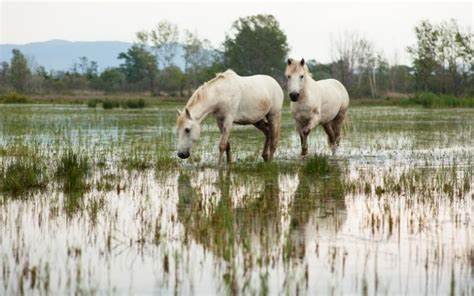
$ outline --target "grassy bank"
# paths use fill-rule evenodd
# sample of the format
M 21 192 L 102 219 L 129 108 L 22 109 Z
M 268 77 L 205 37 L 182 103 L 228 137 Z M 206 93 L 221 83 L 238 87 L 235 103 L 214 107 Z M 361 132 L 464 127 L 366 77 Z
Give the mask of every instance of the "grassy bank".
M 90 108 L 95 108 L 112 109 L 116 108 L 131 109 L 140 109 L 148 107 L 159 106 L 170 104 L 180 103 L 184 104 L 187 98 L 163 97 L 153 97 L 146 94 L 116 94 L 112 95 L 94 94 L 87 94 L 67 96 L 44 96 L 34 95 L 30 96 L 13 92 L 6 94 L 0 95 L 0 104 L 67 104 L 86 105 Z M 389 106 L 412 107 L 420 106 L 426 108 L 474 108 L 474 97 L 457 97 L 450 95 L 439 95 L 428 92 L 423 92 L 407 96 L 379 98 L 355 98 L 351 99 L 351 106 Z M 285 98 L 284 105 L 289 107 L 290 101 Z

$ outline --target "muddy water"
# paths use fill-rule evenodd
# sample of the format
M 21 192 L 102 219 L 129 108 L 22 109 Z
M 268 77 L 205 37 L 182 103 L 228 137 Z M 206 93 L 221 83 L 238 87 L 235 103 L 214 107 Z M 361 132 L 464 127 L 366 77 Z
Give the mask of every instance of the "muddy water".
M 300 160 L 298 139 L 288 113 L 284 114 L 281 143 L 274 164 L 262 165 L 259 155 L 263 140 L 258 131 L 248 127 L 239 127 L 232 133 L 231 142 L 237 162 L 230 167 L 216 167 L 218 131 L 213 121 L 205 121 L 201 140 L 189 161 L 183 162 L 175 158 L 173 130 L 175 105 L 137 111 L 123 110 L 95 110 L 71 106 L 0 106 L 0 164 L 5 167 L 22 153 L 46 162 L 48 181 L 46 188 L 28 191 L 19 197 L 5 192 L 0 194 L 0 294 L 118 293 L 123 294 L 212 294 L 217 293 L 262 294 L 473 294 L 473 200 L 474 110 L 430 110 L 414 108 L 406 109 L 390 107 L 352 108 L 342 144 L 336 155 L 331 157 L 323 132 L 319 130 L 310 136 L 310 152 L 319 156 L 314 159 Z M 84 190 L 67 191 L 59 180 L 53 177 L 55 163 L 67 148 L 90 158 L 91 169 L 83 183 Z M 150 160 L 147 166 L 132 166 L 130 156 Z

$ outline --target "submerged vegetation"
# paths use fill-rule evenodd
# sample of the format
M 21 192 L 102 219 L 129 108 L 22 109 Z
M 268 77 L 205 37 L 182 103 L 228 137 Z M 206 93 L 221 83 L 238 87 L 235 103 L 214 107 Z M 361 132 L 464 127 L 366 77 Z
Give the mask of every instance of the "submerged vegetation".
M 374 294 L 378 291 L 396 294 L 422 287 L 422 293 L 468 293 L 472 267 L 471 243 L 467 234 L 472 227 L 471 220 L 473 177 L 472 109 L 427 110 L 423 108 L 352 107 L 339 151 L 333 157 L 320 128 L 310 136 L 310 154 L 305 160 L 299 157 L 299 139 L 295 133 L 289 111 L 283 114 L 281 143 L 273 162 L 265 163 L 260 158 L 263 136 L 249 127 L 236 127 L 233 131 L 233 150 L 235 162 L 229 165 L 217 166 L 219 132 L 213 122 L 203 122 L 202 137 L 187 162 L 175 157 L 174 129 L 176 105 L 169 103 L 162 108 L 95 110 L 78 106 L 28 105 L 11 105 L 0 108 L 0 238 L 0 268 L 2 275 L 0 294 L 40 293 L 49 294 L 126 292 L 185 293 L 193 289 L 207 293 L 269 293 Z M 402 276 L 408 276 L 402 286 L 392 285 Z M 447 278 L 438 278 L 438 273 L 449 274 Z

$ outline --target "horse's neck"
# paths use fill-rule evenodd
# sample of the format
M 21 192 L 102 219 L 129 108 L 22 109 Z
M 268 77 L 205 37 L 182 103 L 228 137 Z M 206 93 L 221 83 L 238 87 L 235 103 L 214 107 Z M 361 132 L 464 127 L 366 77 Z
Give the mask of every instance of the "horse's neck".
M 305 103 L 310 105 L 315 103 L 317 99 L 319 88 L 316 79 L 315 81 L 312 77 L 308 77 L 307 83 L 305 84 L 304 89 L 304 95 L 305 99 L 303 100 Z
M 190 112 L 195 119 L 199 121 L 200 121 L 204 120 L 207 116 L 209 114 L 214 112 L 215 104 L 214 99 L 207 95 L 211 92 L 207 91 L 205 92 L 208 94 L 202 94 L 203 98 L 198 102 L 192 105 L 187 107 Z

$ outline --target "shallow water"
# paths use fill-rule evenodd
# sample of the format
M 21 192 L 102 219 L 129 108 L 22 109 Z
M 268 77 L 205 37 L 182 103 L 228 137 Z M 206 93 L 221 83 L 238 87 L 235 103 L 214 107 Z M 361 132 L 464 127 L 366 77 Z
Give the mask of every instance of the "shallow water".
M 175 105 L 167 104 L 158 108 L 139 110 L 94 110 L 76 106 L 30 105 L 0 105 L 0 164 L 4 167 L 19 157 L 34 157 L 45 163 L 47 174 L 52 176 L 57 159 L 69 148 L 89 158 L 92 168 L 83 181 L 83 190 L 67 191 L 61 181 L 49 176 L 46 188 L 15 196 L 0 192 L 0 294 L 45 293 L 196 294 L 225 293 L 254 294 L 473 294 L 473 201 L 474 109 L 436 109 L 381 107 L 357 107 L 350 110 L 341 146 L 335 156 L 331 155 L 321 128 L 310 135 L 310 153 L 317 154 L 325 169 L 314 169 L 310 160 L 299 160 L 299 140 L 287 110 L 283 116 L 281 141 L 274 164 L 263 164 L 259 158 L 264 137 L 253 127 L 236 127 L 230 135 L 235 162 L 232 166 L 216 167 L 218 130 L 213 119 L 205 122 L 200 141 L 189 161 L 175 159 L 174 142 Z

